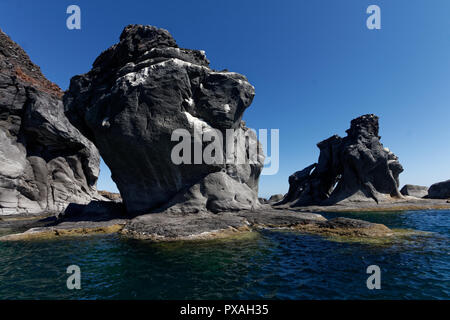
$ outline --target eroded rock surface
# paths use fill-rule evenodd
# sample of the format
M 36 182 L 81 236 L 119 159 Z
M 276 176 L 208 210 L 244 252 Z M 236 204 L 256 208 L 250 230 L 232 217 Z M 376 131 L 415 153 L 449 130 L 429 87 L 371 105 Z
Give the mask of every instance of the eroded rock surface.
M 70 203 L 88 203 L 96 191 L 96 183 L 99 172 L 99 155 L 94 145 L 81 134 L 66 118 L 61 98 L 63 93 L 57 86 L 46 79 L 42 74 L 39 67 L 33 64 L 24 50 L 0 30 L 0 200 L 0 215 L 21 214 L 36 214 L 44 212 L 60 212 Z
M 71 122 L 96 145 L 109 168 L 120 192 L 127 210 L 132 215 L 164 210 L 184 213 L 206 211 L 218 212 L 257 208 L 259 204 L 257 197 L 258 179 L 265 159 L 259 155 L 254 163 L 240 164 L 225 164 L 218 161 L 211 164 L 175 164 L 171 159 L 171 152 L 178 141 L 171 141 L 171 136 L 175 129 L 184 129 L 192 135 L 195 128 L 203 134 L 217 129 L 226 137 L 226 129 L 241 129 L 249 134 L 248 144 L 260 147 L 256 137 L 241 120 L 245 110 L 251 103 L 255 93 L 253 87 L 244 76 L 233 72 L 212 70 L 203 51 L 179 48 L 168 31 L 150 26 L 130 25 L 122 32 L 119 43 L 109 48 L 96 59 L 89 73 L 72 78 L 70 88 L 64 97 L 66 112 Z M 245 153 L 244 147 L 237 146 L 238 151 Z
M 346 130 L 347 136 L 343 138 L 335 135 L 319 143 L 320 154 L 318 163 L 309 166 L 302 170 L 295 173 L 289 177 L 290 189 L 283 199 L 277 205 L 288 205 L 292 207 L 314 205 L 332 205 L 344 202 L 378 202 L 389 201 L 394 198 L 402 198 L 398 190 L 399 182 L 399 175 L 403 169 L 396 156 L 386 148 L 380 142 L 378 117 L 372 114 L 368 114 L 352 120 L 350 129 Z

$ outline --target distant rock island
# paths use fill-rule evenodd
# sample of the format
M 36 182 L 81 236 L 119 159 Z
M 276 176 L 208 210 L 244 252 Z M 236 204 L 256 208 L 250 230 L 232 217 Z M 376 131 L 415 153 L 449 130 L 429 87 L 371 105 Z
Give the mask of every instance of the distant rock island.
M 397 156 L 381 143 L 379 133 L 379 117 L 373 114 L 367 114 L 352 120 L 346 137 L 342 138 L 336 135 L 316 144 L 320 150 L 319 161 L 289 176 L 289 191 L 280 201 L 272 204 L 278 208 L 289 208 L 304 211 L 372 211 L 401 210 L 414 210 L 436 208 L 448 208 L 448 201 L 431 200 L 434 199 L 449 199 L 449 181 L 435 184 L 431 188 L 413 185 L 406 185 L 399 191 L 399 176 L 404 170 Z
M 69 90 L 63 94 L 59 88 L 47 80 L 22 49 L 4 34 L 0 34 L 0 226 L 21 226 L 29 231 L 3 236 L 0 240 L 27 240 L 99 233 L 117 233 L 125 237 L 158 241 L 210 239 L 225 237 L 266 228 L 279 228 L 334 237 L 369 238 L 395 237 L 396 233 L 383 225 L 347 218 L 326 219 L 316 212 L 325 211 L 398 210 L 436 208 L 449 208 L 449 180 L 435 185 L 428 190 L 420 187 L 406 186 L 399 192 L 399 175 L 404 170 L 397 157 L 380 142 L 378 117 L 370 113 L 352 120 L 346 137 L 333 136 L 319 143 L 320 154 L 318 162 L 289 176 L 290 189 L 286 195 L 278 194 L 267 200 L 258 198 L 258 184 L 265 157 L 259 154 L 251 163 L 207 163 L 177 164 L 172 161 L 173 149 L 178 142 L 172 139 L 173 130 L 198 131 L 202 134 L 239 129 L 247 134 L 246 143 L 237 146 L 235 152 L 246 154 L 249 147 L 262 148 L 255 135 L 241 119 L 252 101 L 256 92 L 245 76 L 233 72 L 212 70 L 204 51 L 179 48 L 168 31 L 151 26 L 129 25 L 122 32 L 119 42 L 100 54 L 89 73 L 72 77 Z M 95 189 L 99 170 L 99 152 L 107 164 L 121 195 Z M 222 159 L 228 155 L 214 153 Z M 232 141 L 239 139 L 233 132 Z M 195 144 L 195 136 L 189 143 Z
M 279 204 L 288 204 L 292 207 L 312 205 L 332 205 L 343 201 L 350 202 L 374 201 L 377 203 L 391 200 L 391 198 L 402 198 L 399 189 L 399 174 L 404 170 L 396 156 L 381 144 L 379 134 L 379 119 L 376 115 L 368 114 L 352 120 L 345 139 L 335 135 L 317 144 L 320 150 L 320 154 L 318 163 L 313 164 L 302 170 L 295 173 L 289 177 L 290 187 L 288 193 Z

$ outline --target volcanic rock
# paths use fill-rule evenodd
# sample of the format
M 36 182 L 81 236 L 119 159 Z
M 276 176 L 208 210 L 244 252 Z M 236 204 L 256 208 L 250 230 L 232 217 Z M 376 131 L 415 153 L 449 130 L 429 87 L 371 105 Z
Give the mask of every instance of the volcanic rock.
M 407 184 L 400 190 L 400 193 L 405 196 L 411 196 L 419 198 L 422 198 L 428 195 L 428 187 L 424 186 L 413 185 Z
M 280 201 L 284 198 L 284 195 L 282 194 L 277 194 L 270 196 L 268 199 L 264 198 L 259 198 L 260 203 L 263 204 L 272 204 L 276 203 Z
M 347 136 L 343 138 L 335 135 L 319 143 L 320 154 L 318 163 L 313 164 L 295 173 L 289 177 L 290 188 L 284 199 L 276 205 L 302 206 L 315 205 L 331 205 L 347 201 L 356 202 L 374 201 L 377 203 L 390 200 L 394 198 L 402 198 L 398 190 L 399 182 L 399 175 L 403 169 L 396 156 L 381 144 L 379 134 L 379 118 L 371 113 L 352 120 L 350 129 L 346 130 Z
M 268 208 L 256 211 L 223 212 L 215 214 L 210 212 L 191 214 L 156 213 L 140 215 L 132 219 L 123 217 L 117 203 L 108 202 L 110 208 L 99 215 L 98 206 L 90 204 L 84 207 L 80 216 L 80 208 L 73 208 L 74 212 L 68 212 L 57 220 L 46 223 L 42 220 L 29 224 L 31 228 L 24 232 L 14 233 L 0 237 L 0 241 L 17 241 L 43 239 L 53 239 L 68 236 L 85 236 L 93 234 L 105 234 L 118 233 L 124 237 L 142 240 L 158 241 L 177 241 L 208 240 L 235 237 L 256 237 L 259 230 L 287 230 L 324 236 L 332 239 L 353 241 L 382 240 L 395 240 L 395 232 L 383 225 L 347 218 L 336 218 L 328 220 L 319 214 L 306 212 L 295 212 L 288 210 L 276 210 Z M 0 221 L 0 228 L 5 225 L 4 221 Z M 14 224 L 5 222 L 7 226 L 14 226 Z M 99 203 L 100 207 L 104 205 Z
M 104 198 L 105 198 L 110 201 L 115 202 L 122 202 L 122 199 L 119 193 L 115 193 L 102 190 L 98 190 L 98 195 Z
M 284 195 L 282 194 L 277 194 L 270 196 L 268 200 L 266 201 L 269 203 L 275 203 L 281 201 L 284 197 Z
M 66 112 L 71 122 L 97 146 L 105 162 L 111 170 L 113 179 L 121 193 L 127 211 L 132 215 L 165 210 L 185 213 L 189 212 L 235 210 L 257 208 L 259 204 L 257 193 L 258 180 L 265 159 L 260 151 L 253 161 L 245 163 L 227 163 L 216 161 L 211 164 L 203 162 L 195 164 L 185 163 L 177 164 L 172 161 L 171 154 L 178 141 L 172 141 L 172 134 L 177 129 L 183 129 L 190 134 L 189 143 L 194 144 L 194 128 L 203 135 L 218 129 L 225 138 L 227 129 L 240 129 L 248 135 L 247 143 L 236 146 L 236 151 L 245 154 L 249 145 L 261 148 L 255 133 L 247 128 L 241 119 L 245 110 L 251 103 L 254 96 L 254 89 L 244 76 L 233 72 L 212 70 L 203 51 L 179 48 L 168 31 L 151 26 L 131 25 L 125 28 L 120 37 L 120 42 L 107 49 L 96 59 L 90 72 L 72 78 L 70 88 L 64 97 Z M 237 140 L 237 134 L 233 134 L 233 139 Z
M 99 172 L 99 155 L 94 145 L 81 134 L 66 118 L 61 98 L 63 94 L 59 87 L 47 80 L 42 74 L 39 67 L 33 64 L 24 50 L 0 30 L 0 194 L 0 215 L 49 213 L 62 211 L 70 203 L 88 203 L 96 191 L 96 183 Z
M 450 179 L 445 181 L 434 184 L 429 188 L 428 193 L 428 198 L 435 199 L 450 199 Z

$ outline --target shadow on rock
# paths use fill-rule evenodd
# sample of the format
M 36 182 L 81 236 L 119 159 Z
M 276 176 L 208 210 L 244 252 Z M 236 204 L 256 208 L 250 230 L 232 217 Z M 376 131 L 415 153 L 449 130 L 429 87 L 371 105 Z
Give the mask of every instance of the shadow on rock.
M 94 222 L 109 221 L 115 219 L 122 219 L 127 218 L 126 215 L 123 204 L 118 202 L 98 201 L 92 201 L 88 204 L 84 205 L 73 203 L 69 204 L 65 211 L 58 215 L 56 223 L 58 223 L 62 221 L 69 222 L 90 221 Z

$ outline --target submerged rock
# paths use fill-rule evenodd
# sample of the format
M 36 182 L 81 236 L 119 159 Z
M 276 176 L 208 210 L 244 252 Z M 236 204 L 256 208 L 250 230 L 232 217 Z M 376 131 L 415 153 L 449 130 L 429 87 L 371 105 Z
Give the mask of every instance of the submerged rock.
M 33 64 L 24 50 L 0 30 L 0 194 L 0 215 L 21 214 L 37 214 L 45 212 L 60 212 L 70 203 L 88 203 L 96 191 L 96 183 L 99 172 L 99 155 L 94 145 L 81 134 L 66 118 L 61 98 L 63 94 L 59 87 L 47 80 L 41 72 L 39 67 Z
M 429 188 L 428 193 L 428 198 L 435 199 L 450 199 L 450 179 L 445 181 L 434 184 Z
M 428 187 L 424 186 L 413 185 L 407 184 L 400 190 L 400 193 L 405 196 L 411 196 L 419 198 L 422 198 L 428 195 Z
M 403 169 L 396 156 L 386 148 L 380 142 L 378 117 L 372 114 L 368 114 L 352 120 L 350 129 L 346 130 L 347 136 L 343 138 L 335 135 L 319 143 L 320 154 L 318 163 L 309 166 L 302 170 L 295 173 L 289 177 L 290 188 L 284 198 L 278 205 L 300 206 L 317 205 L 331 205 L 344 202 L 378 202 L 389 201 L 393 198 L 402 198 L 398 190 L 399 182 L 399 175 Z
M 150 26 L 130 25 L 122 32 L 119 43 L 109 48 L 96 59 L 90 72 L 72 78 L 70 88 L 64 97 L 66 112 L 71 122 L 95 144 L 112 173 L 112 177 L 121 193 L 127 211 L 131 214 L 143 214 L 151 211 L 190 212 L 210 211 L 214 212 L 258 208 L 259 204 L 257 196 L 258 181 L 264 159 L 260 152 L 253 163 L 225 164 L 218 161 L 211 164 L 175 164 L 171 159 L 172 149 L 179 143 L 170 139 L 175 129 L 184 129 L 192 135 L 195 128 L 203 134 L 217 129 L 225 136 L 226 129 L 241 129 L 249 135 L 245 146 L 237 145 L 237 151 L 246 154 L 247 145 L 260 147 L 255 134 L 248 130 L 241 120 L 245 110 L 251 103 L 254 96 L 254 89 L 244 76 L 233 72 L 212 70 L 203 51 L 179 48 L 168 31 Z

